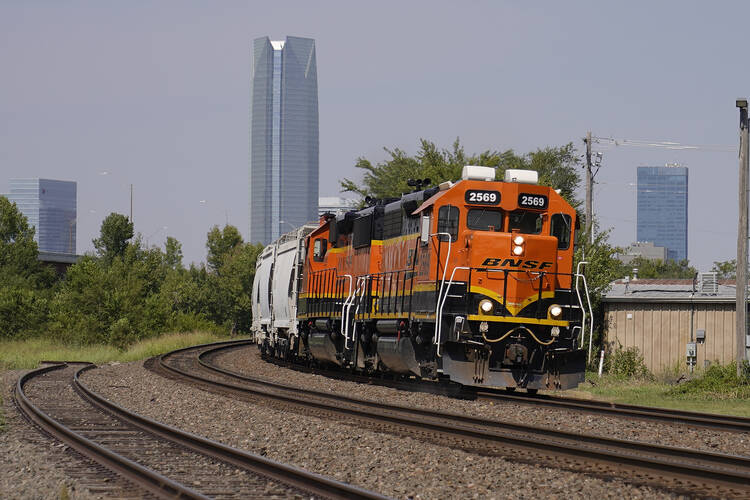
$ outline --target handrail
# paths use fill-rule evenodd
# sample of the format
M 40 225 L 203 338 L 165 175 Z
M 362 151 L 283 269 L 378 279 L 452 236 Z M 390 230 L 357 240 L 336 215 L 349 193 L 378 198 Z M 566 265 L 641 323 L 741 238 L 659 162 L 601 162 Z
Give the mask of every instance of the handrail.
M 364 275 L 357 278 L 357 283 L 356 288 L 354 292 L 351 296 L 351 299 L 347 305 L 345 330 L 344 331 L 344 337 L 345 341 L 344 350 L 348 349 L 349 339 L 349 323 L 348 318 L 352 307 L 355 300 L 361 289 L 365 279 Z M 355 320 L 356 318 L 356 312 L 359 307 L 359 301 L 357 308 L 355 311 Z
M 349 279 L 349 293 L 346 299 L 343 303 L 342 308 L 342 314 L 341 333 L 343 337 L 344 333 L 345 323 L 348 323 L 348 319 L 345 313 L 346 308 L 348 302 L 352 296 L 353 278 L 351 274 L 346 274 L 341 277 Z
M 360 307 L 366 291 L 368 282 L 370 278 L 370 275 L 363 275 L 357 280 L 360 281 L 361 279 L 361 287 L 358 287 L 359 297 L 360 295 L 360 300 L 357 300 L 357 305 L 355 309 L 354 315 L 355 321 L 353 327 L 351 338 L 354 340 L 356 335 L 356 325 L 357 327 L 356 317 L 359 311 Z M 347 336 L 345 339 L 345 344 L 344 349 L 348 350 L 349 337 Z M 347 326 L 347 334 L 348 332 L 348 324 Z M 355 297 L 357 294 L 355 292 Z M 354 347 L 356 348 L 356 344 Z
M 575 283 L 577 295 L 583 316 L 582 318 L 581 339 L 581 343 L 585 340 L 586 310 L 580 296 L 579 277 L 583 280 L 584 289 L 588 307 L 590 319 L 588 355 L 587 362 L 591 361 L 591 357 L 593 337 L 593 312 L 590 300 L 589 290 L 588 290 L 586 278 L 581 271 L 581 266 L 589 263 L 586 261 L 582 261 L 578 263 L 576 270 L 576 279 Z
M 442 337 L 442 320 L 441 322 L 443 308 L 447 298 L 450 288 L 452 285 L 456 270 L 462 269 L 463 270 L 470 270 L 470 267 L 460 266 L 455 266 L 452 271 L 449 282 L 444 295 L 442 293 L 442 285 L 440 294 L 438 297 L 438 308 L 436 314 L 436 329 L 435 342 L 437 345 L 436 353 L 438 357 L 442 356 L 440 349 Z
M 452 235 L 447 232 L 438 232 L 430 234 L 430 237 L 437 236 L 448 236 L 448 249 L 445 261 L 443 268 L 443 275 L 441 280 L 441 284 L 438 295 L 438 300 L 436 306 L 436 317 L 435 315 L 436 329 L 440 322 L 441 311 L 440 304 L 440 297 L 442 296 L 445 279 L 446 274 L 450 256 L 452 243 Z M 439 351 L 439 344 L 437 341 L 437 334 L 436 337 L 436 343 L 438 346 L 438 356 L 440 356 Z M 440 333 L 438 329 L 436 333 Z

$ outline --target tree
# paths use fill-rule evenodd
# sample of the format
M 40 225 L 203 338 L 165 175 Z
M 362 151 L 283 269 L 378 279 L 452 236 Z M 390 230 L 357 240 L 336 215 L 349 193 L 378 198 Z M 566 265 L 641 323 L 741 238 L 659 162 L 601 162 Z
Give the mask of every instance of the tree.
M 581 179 L 576 169 L 580 162 L 572 142 L 560 147 L 549 147 L 532 152 L 522 158 L 521 164 L 517 168 L 526 168 L 538 171 L 540 184 L 551 186 L 560 190 L 560 194 L 572 205 L 577 208 L 581 202 L 575 198 L 575 193 L 580 184 Z
M 220 274 L 223 281 L 222 285 L 229 302 L 228 319 L 231 323 L 230 330 L 233 334 L 237 331 L 249 331 L 252 318 L 252 288 L 255 275 L 257 258 L 265 247 L 261 244 L 248 244 L 238 246 L 225 260 Z
M 175 237 L 168 236 L 165 243 L 165 260 L 167 265 L 172 269 L 183 269 L 182 258 L 183 256 L 181 243 Z
M 384 148 L 390 158 L 375 165 L 364 157 L 359 157 L 355 166 L 365 171 L 362 182 L 358 183 L 346 178 L 340 184 L 343 191 L 353 192 L 364 198 L 368 196 L 375 198 L 397 197 L 413 189 L 407 185 L 407 179 L 420 179 L 429 178 L 433 185 L 446 181 L 455 181 L 460 179 L 462 167 L 469 164 L 496 167 L 496 179 L 503 179 L 506 168 L 514 168 L 535 170 L 539 172 L 540 183 L 561 189 L 561 195 L 575 207 L 581 203 L 575 199 L 575 192 L 580 183 L 580 177 L 576 171 L 579 161 L 572 143 L 559 147 L 548 147 L 519 157 L 511 150 L 502 151 L 488 150 L 478 154 L 467 155 L 457 138 L 450 149 L 440 149 L 432 142 L 420 138 L 420 148 L 416 155 L 411 156 L 399 148 L 392 149 Z
M 613 281 L 624 276 L 621 262 L 614 256 L 622 249 L 609 245 L 610 230 L 598 231 L 598 227 L 595 223 L 593 240 L 591 244 L 586 243 L 586 238 L 581 238 L 581 244 L 576 247 L 574 261 L 576 267 L 580 261 L 586 261 L 585 268 L 585 273 L 595 318 L 601 316 L 601 299 L 609 290 Z
M 38 247 L 34 239 L 35 230 L 14 203 L 10 202 L 6 197 L 0 196 L 0 338 L 12 338 L 42 330 L 47 319 L 49 300 L 53 293 L 53 285 L 55 281 L 55 275 L 53 271 L 38 260 Z
M 38 246 L 34 240 L 35 228 L 28 225 L 28 220 L 18 209 L 15 203 L 11 203 L 6 197 L 0 196 L 0 270 L 0 280 L 11 275 L 27 278 L 39 273 L 41 269 L 41 265 L 38 260 Z
M 623 275 L 632 269 L 638 269 L 638 278 L 647 279 L 693 279 L 697 273 L 696 269 L 689 265 L 689 261 L 685 259 L 678 261 L 671 259 L 664 261 L 658 259 L 654 260 L 641 257 L 636 257 L 625 267 Z
M 218 226 L 213 226 L 207 235 L 207 241 L 206 246 L 208 251 L 207 260 L 208 267 L 210 271 L 217 272 L 222 266 L 226 258 L 237 246 L 242 244 L 243 240 L 237 228 L 231 225 L 226 225 L 220 230 Z
M 604 317 L 603 297 L 610 289 L 613 281 L 624 276 L 624 271 L 621 262 L 614 256 L 623 249 L 609 245 L 610 230 L 600 231 L 595 219 L 593 231 L 593 239 L 590 245 L 585 237 L 580 238 L 580 243 L 576 245 L 574 259 L 574 271 L 578 269 L 578 263 L 582 261 L 587 262 L 582 270 L 585 275 L 593 312 L 593 320 L 594 328 L 592 344 L 597 351 L 602 345 L 606 328 Z M 585 348 L 588 344 L 588 335 L 582 340 Z M 588 334 L 589 325 L 585 326 Z
M 126 216 L 116 213 L 112 213 L 103 220 L 100 231 L 100 237 L 93 240 L 93 243 L 100 257 L 107 261 L 111 261 L 118 256 L 122 256 L 129 241 L 134 235 L 133 224 Z
M 736 259 L 732 259 L 727 261 L 714 261 L 713 263 L 712 272 L 716 272 L 718 279 L 736 279 Z

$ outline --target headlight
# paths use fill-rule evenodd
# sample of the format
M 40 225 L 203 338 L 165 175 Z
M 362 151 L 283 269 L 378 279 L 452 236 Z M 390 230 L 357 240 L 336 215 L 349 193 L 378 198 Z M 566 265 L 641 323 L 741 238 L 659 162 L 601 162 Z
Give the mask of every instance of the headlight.
M 522 254 L 524 250 L 522 246 L 514 246 L 513 249 L 513 254 L 518 256 Z
M 480 301 L 479 306 L 480 311 L 485 314 L 489 314 L 493 311 L 493 306 L 492 301 L 491 301 L 487 299 L 484 299 Z
M 520 235 L 518 235 L 514 237 L 513 242 L 516 245 L 521 245 L 524 243 L 525 239 Z
M 549 314 L 552 318 L 557 319 L 561 318 L 562 312 L 562 307 L 556 304 L 553 304 L 549 309 Z

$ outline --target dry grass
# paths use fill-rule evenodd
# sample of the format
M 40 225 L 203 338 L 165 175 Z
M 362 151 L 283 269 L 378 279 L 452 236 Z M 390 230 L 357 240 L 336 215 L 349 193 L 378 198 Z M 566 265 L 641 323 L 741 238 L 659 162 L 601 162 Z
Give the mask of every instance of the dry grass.
M 179 348 L 197 344 L 213 342 L 226 339 L 211 333 L 197 332 L 171 333 L 138 342 L 123 350 L 107 345 L 71 346 L 51 339 L 39 338 L 24 340 L 0 342 L 0 369 L 31 369 L 37 367 L 40 361 L 54 360 L 59 361 L 88 361 L 99 364 L 114 361 L 126 362 L 140 360 Z

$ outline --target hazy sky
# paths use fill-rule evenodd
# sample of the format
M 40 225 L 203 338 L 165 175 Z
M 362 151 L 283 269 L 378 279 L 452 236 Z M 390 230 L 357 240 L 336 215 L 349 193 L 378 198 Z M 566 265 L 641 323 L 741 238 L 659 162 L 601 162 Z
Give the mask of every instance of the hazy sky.
M 612 227 L 611 243 L 625 245 L 636 239 L 636 166 L 679 162 L 689 168 L 689 258 L 701 271 L 710 269 L 712 261 L 734 258 L 736 250 L 738 114 L 734 99 L 750 95 L 750 69 L 747 46 L 750 2 L 496 2 L 381 1 L 377 2 L 245 2 L 219 1 L 101 2 L 1 0 L 0 5 L 0 192 L 7 192 L 10 177 L 40 177 L 78 181 L 78 253 L 89 251 L 103 218 L 111 212 L 129 213 L 129 185 L 133 183 L 135 229 L 153 244 L 162 244 L 168 234 L 182 241 L 186 262 L 205 260 L 205 235 L 213 224 L 233 223 L 247 237 L 250 49 L 254 37 L 304 36 L 316 39 L 319 84 L 321 196 L 339 196 L 338 178 L 360 176 L 353 166 L 359 155 L 375 161 L 385 159 L 384 146 L 415 152 L 420 136 L 446 147 L 459 136 L 469 152 L 511 148 L 520 153 L 572 141 L 583 153 L 582 138 L 589 129 L 598 137 L 667 141 L 722 147 L 694 150 L 670 150 L 598 144 L 605 155 L 595 191 L 595 211 L 605 227 Z

